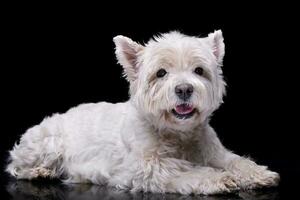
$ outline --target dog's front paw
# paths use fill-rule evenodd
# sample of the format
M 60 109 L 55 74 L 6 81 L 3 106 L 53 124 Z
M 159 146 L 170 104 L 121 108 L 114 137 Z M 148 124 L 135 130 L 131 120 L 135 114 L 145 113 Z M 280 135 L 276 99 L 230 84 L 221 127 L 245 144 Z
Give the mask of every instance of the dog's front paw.
M 195 174 L 194 176 L 189 176 L 191 175 L 179 177 L 174 180 L 167 185 L 167 189 L 166 191 L 171 193 L 192 194 L 200 194 L 209 195 L 214 194 L 227 193 L 235 191 L 239 189 L 236 182 L 235 177 L 228 172 L 217 172 L 211 171 L 204 175 Z
M 279 182 L 280 178 L 279 174 L 266 169 L 266 167 L 262 166 L 260 166 L 258 167 L 262 169 L 257 169 L 253 171 L 246 175 L 243 175 L 240 180 L 238 182 L 241 188 L 247 189 L 251 189 L 264 187 L 268 187 L 277 186 Z
M 209 178 L 200 185 L 199 188 L 200 193 L 205 194 L 213 194 L 226 193 L 235 191 L 239 189 L 236 178 L 231 174 L 227 172 L 224 172 L 219 175 L 218 175 Z
M 266 166 L 262 166 L 258 165 L 251 161 L 241 161 L 243 162 L 239 165 L 239 170 L 233 171 L 237 178 L 236 179 L 239 187 L 243 189 L 250 189 L 266 187 L 270 187 L 277 186 L 279 182 L 280 178 L 279 174 L 275 172 L 268 170 Z
M 214 174 L 207 178 L 208 179 L 203 179 L 194 192 L 194 193 L 199 194 L 203 194 L 207 195 L 214 194 L 227 193 L 235 191 L 239 189 L 237 182 L 234 176 L 231 174 L 227 172 L 221 172 L 223 173 Z

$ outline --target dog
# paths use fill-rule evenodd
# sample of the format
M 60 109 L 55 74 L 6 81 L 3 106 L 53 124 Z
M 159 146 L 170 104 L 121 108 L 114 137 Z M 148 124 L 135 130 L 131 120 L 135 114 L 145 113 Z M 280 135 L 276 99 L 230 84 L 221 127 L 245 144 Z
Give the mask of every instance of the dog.
M 145 44 L 138 43 L 125 36 L 117 36 L 112 39 L 116 46 L 115 51 L 118 62 L 123 67 L 124 75 L 130 85 L 130 97 L 127 102 L 114 104 L 106 102 L 83 104 L 71 109 L 63 114 L 56 114 L 43 120 L 40 124 L 28 129 L 11 151 L 6 171 L 18 179 L 57 178 L 66 183 L 91 183 L 110 186 L 125 190 L 161 193 L 200 194 L 206 195 L 258 188 L 276 186 L 279 181 L 279 174 L 268 170 L 266 166 L 260 166 L 248 158 L 242 157 L 226 149 L 221 143 L 214 130 L 209 124 L 210 116 L 222 104 L 226 86 L 222 73 L 222 66 L 225 48 L 222 32 L 218 30 L 203 38 L 184 35 L 180 32 L 174 31 L 156 36 Z

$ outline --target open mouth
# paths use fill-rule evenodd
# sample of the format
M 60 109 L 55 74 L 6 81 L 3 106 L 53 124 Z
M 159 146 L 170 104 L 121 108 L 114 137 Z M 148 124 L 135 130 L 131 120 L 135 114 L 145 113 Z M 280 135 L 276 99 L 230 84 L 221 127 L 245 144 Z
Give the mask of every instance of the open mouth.
M 186 119 L 191 118 L 194 114 L 196 110 L 196 109 L 191 106 L 192 105 L 184 104 L 179 104 L 181 105 L 177 105 L 173 110 L 172 108 L 172 112 L 175 116 L 176 117 L 180 119 Z

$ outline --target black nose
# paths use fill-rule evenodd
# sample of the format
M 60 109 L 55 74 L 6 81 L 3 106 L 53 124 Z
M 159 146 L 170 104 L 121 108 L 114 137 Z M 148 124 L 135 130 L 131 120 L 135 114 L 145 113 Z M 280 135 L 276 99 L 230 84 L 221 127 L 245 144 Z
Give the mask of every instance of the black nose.
M 186 100 L 190 98 L 193 92 L 193 86 L 190 84 L 179 84 L 181 85 L 177 85 L 175 88 L 175 92 L 177 96 L 181 99 L 185 101 Z

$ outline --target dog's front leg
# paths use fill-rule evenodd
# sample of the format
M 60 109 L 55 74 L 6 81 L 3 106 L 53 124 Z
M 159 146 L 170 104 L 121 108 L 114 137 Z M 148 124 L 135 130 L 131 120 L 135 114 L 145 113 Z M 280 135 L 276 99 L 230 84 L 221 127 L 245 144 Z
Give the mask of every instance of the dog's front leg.
M 207 127 L 203 135 L 200 146 L 201 146 L 203 156 L 209 166 L 220 168 L 230 172 L 235 176 L 239 187 L 243 189 L 251 189 L 255 188 L 276 186 L 279 181 L 279 174 L 275 172 L 268 170 L 266 166 L 258 165 L 250 159 L 239 156 L 231 152 L 224 147 L 219 140 L 215 132 L 211 127 Z
M 214 194 L 219 193 L 230 192 L 236 190 L 237 186 L 232 175 L 227 172 L 217 170 L 209 167 L 205 167 L 195 166 L 191 163 L 187 161 L 173 158 L 161 158 L 154 156 L 149 159 L 143 161 L 140 167 L 139 172 L 133 181 L 133 187 L 132 191 L 148 191 L 158 193 L 156 192 L 162 193 L 169 192 L 167 193 L 196 194 Z

